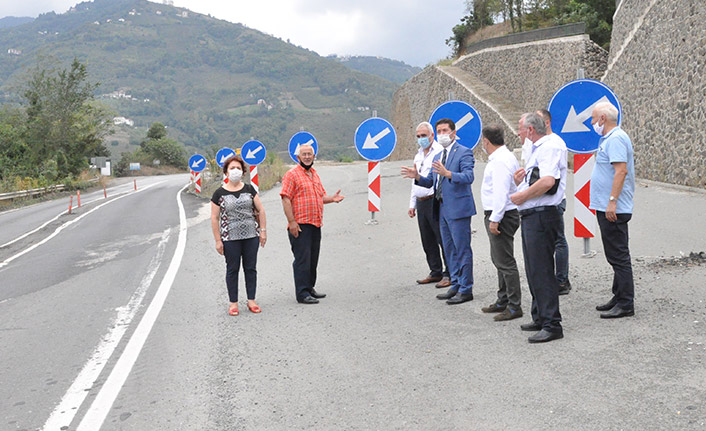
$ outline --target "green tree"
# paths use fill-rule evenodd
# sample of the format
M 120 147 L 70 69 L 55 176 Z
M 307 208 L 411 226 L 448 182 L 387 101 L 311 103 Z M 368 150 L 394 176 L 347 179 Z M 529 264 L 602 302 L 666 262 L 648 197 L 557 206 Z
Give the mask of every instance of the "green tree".
M 110 120 L 111 116 L 105 109 L 94 102 L 93 93 L 98 85 L 88 81 L 86 66 L 75 59 L 68 69 L 55 70 L 38 67 L 34 70 L 26 81 L 23 95 L 26 102 L 26 125 L 23 138 L 29 150 L 30 162 L 38 167 L 47 160 L 54 160 L 57 164 L 57 170 L 60 177 L 68 175 L 77 175 L 88 166 L 89 157 L 106 156 L 110 153 L 103 144 L 103 138 L 112 132 Z
M 150 127 L 147 133 L 147 139 L 154 140 L 161 139 L 167 137 L 167 132 L 166 128 L 163 124 L 159 122 L 154 122 Z

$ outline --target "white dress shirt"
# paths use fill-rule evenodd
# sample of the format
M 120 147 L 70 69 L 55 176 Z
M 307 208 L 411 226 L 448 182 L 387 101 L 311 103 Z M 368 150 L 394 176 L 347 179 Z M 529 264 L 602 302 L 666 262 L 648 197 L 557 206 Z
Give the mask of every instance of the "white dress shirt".
M 443 148 L 438 142 L 434 141 L 429 149 L 429 151 L 425 156 L 424 149 L 420 147 L 414 158 L 414 164 L 417 171 L 421 177 L 426 177 L 432 169 L 432 163 L 435 156 L 443 150 Z M 434 187 L 424 188 L 413 183 L 411 191 L 410 204 L 409 208 L 416 208 L 416 202 L 417 198 L 422 198 L 430 196 L 434 194 Z
M 567 153 L 568 155 L 568 149 L 565 142 L 558 134 L 554 133 L 551 134 L 547 137 L 557 145 L 564 149 Z M 565 177 L 561 179 L 563 180 L 562 181 L 566 182 L 566 177 Z M 565 191 L 563 195 L 563 198 L 566 198 Z M 564 185 L 564 191 L 565 189 L 565 184 Z
M 532 144 L 532 151 L 526 164 L 525 169 L 527 174 L 525 178 L 518 186 L 518 191 L 523 191 L 529 188 L 530 175 L 532 168 L 539 167 L 539 177 L 551 176 L 556 179 L 561 179 L 556 193 L 552 195 L 544 194 L 528 200 L 519 206 L 520 210 L 528 209 L 541 206 L 554 206 L 559 205 L 564 198 L 566 184 L 567 162 L 567 148 L 549 135 L 541 138 Z
M 517 160 L 513 153 L 504 145 L 497 148 L 488 158 L 488 163 L 485 168 L 481 191 L 482 206 L 485 211 L 492 211 L 489 220 L 492 222 L 500 222 L 506 211 L 515 209 L 518 207 L 510 201 L 509 196 L 516 192 L 517 188 L 513 178 L 515 172 L 520 168 Z

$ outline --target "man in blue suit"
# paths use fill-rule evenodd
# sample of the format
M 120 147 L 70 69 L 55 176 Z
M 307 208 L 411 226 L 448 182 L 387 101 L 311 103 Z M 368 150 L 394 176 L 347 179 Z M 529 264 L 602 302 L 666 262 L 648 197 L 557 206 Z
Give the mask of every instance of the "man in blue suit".
M 451 286 L 446 293 L 437 295 L 437 299 L 446 299 L 448 304 L 458 304 L 473 300 L 473 258 L 471 246 L 471 218 L 476 212 L 471 186 L 474 179 L 473 169 L 475 161 L 472 150 L 462 146 L 456 142 L 455 123 L 449 119 L 441 119 L 436 124 L 437 142 L 445 149 L 434 158 L 431 171 L 427 177 L 421 177 L 414 167 L 402 167 L 402 177 L 415 179 L 416 184 L 423 187 L 433 187 L 435 192 L 434 207 L 434 215 L 439 220 L 443 246 L 447 257 L 451 278 Z

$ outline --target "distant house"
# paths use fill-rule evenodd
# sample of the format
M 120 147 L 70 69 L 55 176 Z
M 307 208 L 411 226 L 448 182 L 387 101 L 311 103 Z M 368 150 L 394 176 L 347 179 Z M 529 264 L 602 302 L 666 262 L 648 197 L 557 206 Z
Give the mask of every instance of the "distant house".
M 162 12 L 159 10 L 157 10 L 156 13 L 158 15 L 162 15 Z
M 93 24 L 98 25 L 100 25 L 100 22 L 98 21 L 94 21 Z
M 21 50 L 13 49 L 8 49 L 8 54 L 20 56 L 19 55 L 23 54 Z
M 121 22 L 125 22 L 125 19 L 123 18 L 121 18 L 117 21 Z
M 123 117 L 114 117 L 112 122 L 116 125 L 126 125 L 132 127 L 134 126 L 134 121 L 130 119 Z

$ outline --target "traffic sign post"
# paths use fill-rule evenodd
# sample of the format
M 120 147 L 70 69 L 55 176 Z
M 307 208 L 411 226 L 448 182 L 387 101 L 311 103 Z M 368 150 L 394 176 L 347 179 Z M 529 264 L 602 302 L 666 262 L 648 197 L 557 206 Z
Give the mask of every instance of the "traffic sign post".
M 226 160 L 230 157 L 236 154 L 236 152 L 230 148 L 224 147 L 217 152 L 216 157 L 217 164 L 222 168 Z M 223 174 L 223 182 L 225 185 L 228 181 L 227 175 Z
M 190 169 L 191 176 L 191 180 L 194 184 L 196 194 L 197 193 L 201 193 L 201 173 L 205 168 L 207 163 L 205 157 L 199 154 L 196 154 L 190 157 L 188 164 Z
M 380 161 L 388 157 L 393 151 L 396 145 L 397 139 L 396 132 L 391 123 L 382 118 L 377 117 L 373 117 L 363 121 L 358 127 L 355 133 L 354 139 L 355 147 L 360 156 L 368 160 L 368 209 L 371 213 L 371 218 L 367 224 L 377 224 L 375 217 L 375 212 L 379 212 L 381 207 L 380 178 Z
M 461 145 L 470 149 L 474 149 L 480 140 L 482 128 L 482 122 L 479 114 L 475 108 L 466 102 L 457 100 L 452 100 L 439 105 L 432 113 L 429 120 L 433 127 L 436 127 L 436 122 L 441 119 L 449 119 L 455 122 L 456 130 L 456 141 Z
M 305 131 L 301 131 L 294 134 L 290 139 L 288 147 L 288 151 L 291 158 L 295 163 L 299 163 L 297 156 L 299 152 L 299 148 L 303 145 L 308 144 L 313 146 L 314 152 L 315 157 L 318 153 L 318 144 L 313 134 Z
M 583 257 L 591 257 L 596 254 L 590 250 L 590 238 L 594 237 L 596 232 L 595 211 L 589 210 L 590 200 L 590 179 L 595 163 L 595 158 L 593 154 L 597 151 L 601 136 L 594 131 L 590 123 L 593 109 L 598 103 L 609 102 L 618 109 L 618 126 L 622 120 L 622 107 L 615 93 L 608 86 L 601 82 L 582 78 L 583 70 L 578 70 L 579 79 L 568 83 L 563 86 L 554 94 L 549 103 L 548 108 L 552 118 L 552 130 L 564 140 L 568 149 L 574 153 L 574 213 L 574 235 L 578 238 L 584 238 L 584 252 Z
M 256 140 L 250 140 L 243 145 L 241 149 L 241 155 L 246 163 L 250 165 L 250 177 L 251 183 L 257 192 L 259 192 L 259 180 L 258 176 L 257 165 L 263 162 L 266 157 L 266 149 L 264 144 Z

